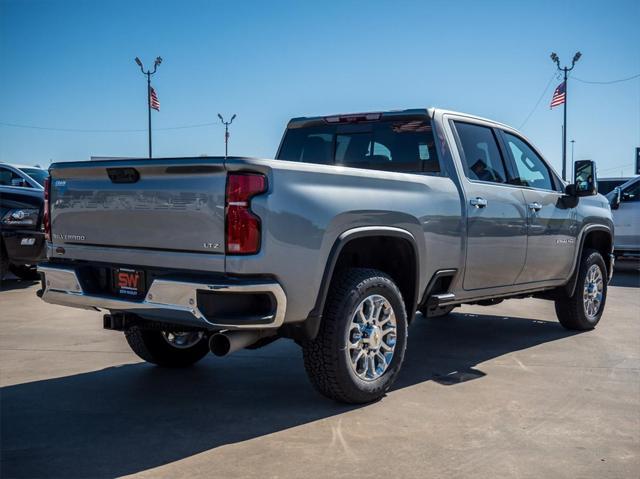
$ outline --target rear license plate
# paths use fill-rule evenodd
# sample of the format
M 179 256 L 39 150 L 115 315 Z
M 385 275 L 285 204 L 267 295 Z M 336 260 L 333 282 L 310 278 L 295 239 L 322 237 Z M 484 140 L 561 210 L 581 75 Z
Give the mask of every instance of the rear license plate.
M 144 296 L 145 292 L 145 282 L 144 271 L 126 268 L 113 268 L 113 280 L 114 290 L 117 295 L 132 298 L 140 298 Z

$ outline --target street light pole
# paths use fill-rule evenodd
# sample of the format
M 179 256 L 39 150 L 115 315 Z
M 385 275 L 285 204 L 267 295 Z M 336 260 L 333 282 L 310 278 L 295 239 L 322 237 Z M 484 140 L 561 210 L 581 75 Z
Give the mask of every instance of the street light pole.
M 230 120 L 231 121 L 226 122 L 220 113 L 218 113 L 218 116 L 221 121 L 225 126 L 225 159 L 227 158 L 228 154 L 228 143 L 229 135 L 228 128 L 231 123 L 232 123 L 236 116 L 234 113 Z
M 575 141 L 573 138 L 571 141 L 570 139 L 571 147 L 571 163 L 573 166 L 574 162 L 574 151 Z
M 142 72 L 147 78 L 147 95 L 148 117 L 148 156 L 150 160 L 152 157 L 152 140 L 151 117 L 151 90 L 150 81 L 151 75 L 155 74 L 157 70 L 157 67 L 162 63 L 162 59 L 159 55 L 154 62 L 154 66 L 153 71 L 149 70 L 145 71 L 141 61 L 137 56 L 135 59 L 136 64 L 139 66 Z
M 563 117 L 563 128 L 562 151 L 562 177 L 566 182 L 566 146 L 567 124 L 567 112 L 568 90 L 567 80 L 568 78 L 568 72 L 574 68 L 575 64 L 580 58 L 583 55 L 579 52 L 576 52 L 574 56 L 570 67 L 560 67 L 560 60 L 558 56 L 555 52 L 551 52 L 551 59 L 556 63 L 558 70 L 564 72 L 564 81 L 565 97 L 563 106 L 564 108 Z

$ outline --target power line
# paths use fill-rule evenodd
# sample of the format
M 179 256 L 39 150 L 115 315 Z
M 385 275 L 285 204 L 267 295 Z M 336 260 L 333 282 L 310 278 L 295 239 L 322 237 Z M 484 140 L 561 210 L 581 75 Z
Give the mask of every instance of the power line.
M 545 96 L 549 88 L 549 87 L 556 76 L 556 72 L 553 73 L 553 74 L 546 85 L 542 93 L 534 106 L 520 126 L 518 128 L 519 130 L 522 129 L 525 124 L 526 124 L 533 114 L 537 109 L 540 103 Z
M 585 80 L 578 78 L 574 76 L 571 76 L 572 79 L 583 83 L 592 84 L 602 84 L 600 85 L 608 84 L 612 84 L 629 81 L 640 77 L 640 73 L 629 77 L 620 79 L 608 81 L 593 81 Z
M 599 172 L 603 172 L 615 170 L 625 168 L 630 166 L 634 166 L 634 164 L 633 163 L 629 163 L 627 164 L 621 165 L 604 169 L 599 169 Z
M 0 122 L 0 126 L 29 129 L 66 132 L 91 133 L 118 133 L 141 132 L 146 132 L 146 129 L 88 129 L 66 128 L 61 128 L 22 124 L 6 122 Z M 207 123 L 176 126 L 170 127 L 154 128 L 154 130 L 172 130 L 196 128 L 218 125 L 220 124 L 217 122 L 211 122 Z

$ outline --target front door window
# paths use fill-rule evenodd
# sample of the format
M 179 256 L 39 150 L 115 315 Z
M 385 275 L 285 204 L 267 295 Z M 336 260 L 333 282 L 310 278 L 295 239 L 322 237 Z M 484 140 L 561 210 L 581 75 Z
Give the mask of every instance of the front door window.
M 554 190 L 553 182 L 548 168 L 541 158 L 523 141 L 519 138 L 506 132 L 504 135 L 515 164 L 517 177 L 512 180 L 513 184 L 541 189 L 550 190 Z

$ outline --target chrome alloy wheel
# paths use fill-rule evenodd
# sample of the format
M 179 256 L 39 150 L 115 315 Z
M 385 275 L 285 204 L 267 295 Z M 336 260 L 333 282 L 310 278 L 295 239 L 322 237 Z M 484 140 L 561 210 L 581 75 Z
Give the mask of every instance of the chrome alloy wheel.
M 393 308 L 388 300 L 380 295 L 375 294 L 367 297 L 356 308 L 351 319 L 347 333 L 347 344 L 346 353 L 352 369 L 359 378 L 366 381 L 372 381 L 377 379 L 385 373 L 393 358 L 396 342 L 396 318 Z
M 590 320 L 595 320 L 599 312 L 602 303 L 603 295 L 603 289 L 604 285 L 602 272 L 600 268 L 597 264 L 593 264 L 589 269 L 585 277 L 583 292 L 583 306 L 586 317 Z
M 203 338 L 205 332 L 199 331 L 178 332 L 172 331 L 162 331 L 162 335 L 166 342 L 170 345 L 176 348 L 181 349 L 187 349 L 195 345 Z

